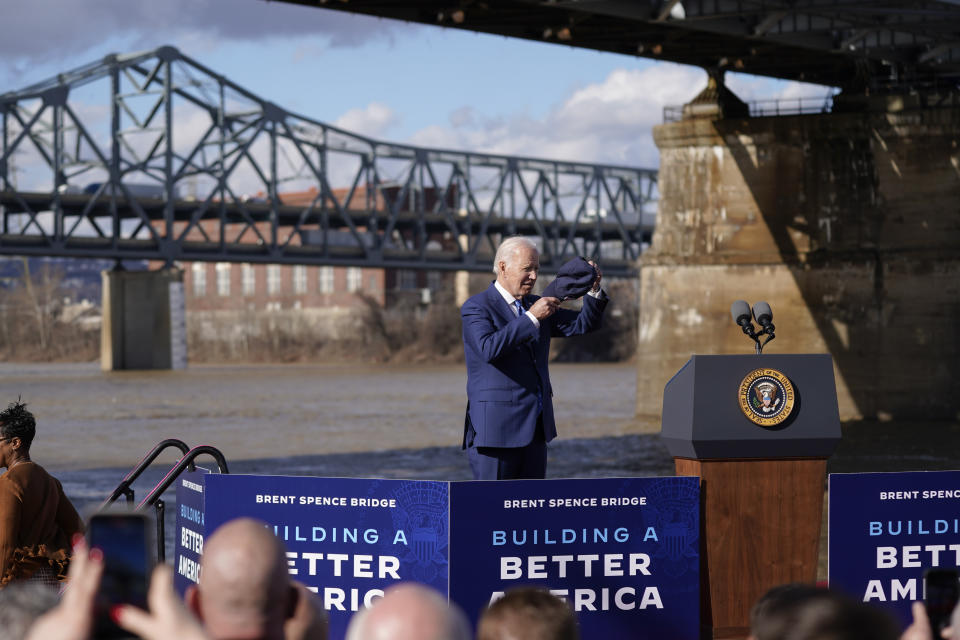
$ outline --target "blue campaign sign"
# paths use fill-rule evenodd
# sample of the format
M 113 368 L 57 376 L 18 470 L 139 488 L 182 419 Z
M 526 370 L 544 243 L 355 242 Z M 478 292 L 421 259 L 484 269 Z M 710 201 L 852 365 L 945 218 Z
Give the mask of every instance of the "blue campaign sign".
M 174 545 L 174 586 L 182 597 L 188 585 L 198 582 L 200 556 L 202 552 L 205 525 L 203 497 L 204 479 L 208 471 L 198 467 L 196 472 L 183 472 L 177 480 L 176 489 L 177 510 L 176 515 L 176 529 Z
M 476 624 L 481 610 L 511 587 L 535 585 L 546 587 L 570 603 L 577 615 L 583 638 L 698 640 L 699 630 L 699 478 L 691 477 L 477 482 L 451 482 L 451 555 L 450 596 Z
M 205 522 L 208 535 L 227 520 L 242 516 L 254 517 L 266 522 L 286 545 L 291 576 L 319 594 L 330 614 L 330 638 L 344 638 L 349 619 L 353 613 L 370 604 L 390 586 L 402 581 L 417 581 L 434 587 L 443 594 L 447 595 L 449 490 L 446 482 L 210 474 L 205 479 Z
M 923 572 L 931 568 L 957 568 L 960 560 L 960 471 L 926 472 L 835 474 L 829 475 L 829 540 L 828 569 L 830 585 L 868 603 L 884 607 L 899 618 L 905 627 L 909 624 L 911 602 L 924 599 Z

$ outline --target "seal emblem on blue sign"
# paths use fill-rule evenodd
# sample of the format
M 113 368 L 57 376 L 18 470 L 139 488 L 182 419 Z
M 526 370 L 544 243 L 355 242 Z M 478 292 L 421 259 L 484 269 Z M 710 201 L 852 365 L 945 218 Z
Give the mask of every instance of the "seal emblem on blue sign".
M 677 577 L 696 571 L 699 565 L 699 488 L 697 484 L 682 485 L 669 481 L 653 481 L 647 493 L 650 503 L 644 511 L 646 524 L 654 527 L 661 532 L 659 548 L 652 555 L 662 561 L 661 567 L 669 576 Z
M 397 508 L 391 512 L 395 529 L 406 531 L 409 538 L 405 560 L 413 565 L 414 578 L 423 582 L 432 583 L 440 577 L 446 580 L 447 570 L 446 548 L 447 544 L 447 516 L 448 504 L 446 487 L 439 483 L 429 483 L 409 481 L 398 487 L 393 493 L 397 501 Z
M 766 427 L 779 425 L 791 415 L 795 404 L 795 392 L 792 383 L 782 372 L 773 369 L 762 368 L 749 372 L 739 384 L 738 398 L 741 410 L 748 419 L 755 424 Z

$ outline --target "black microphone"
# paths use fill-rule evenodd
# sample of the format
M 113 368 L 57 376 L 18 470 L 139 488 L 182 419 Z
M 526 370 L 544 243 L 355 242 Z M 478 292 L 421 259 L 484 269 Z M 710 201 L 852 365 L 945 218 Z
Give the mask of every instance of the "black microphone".
M 737 300 L 731 306 L 731 315 L 737 325 L 741 327 L 743 333 L 754 341 L 757 354 L 761 353 L 762 348 L 755 328 L 751 320 L 751 309 L 749 303 L 743 300 Z M 759 335 L 764 334 L 762 329 Z
M 749 304 L 743 300 L 737 300 L 732 304 L 730 309 L 732 317 L 736 324 L 744 328 L 751 322 L 751 312 Z
M 758 335 L 766 335 L 767 337 L 762 344 L 758 344 L 762 352 L 762 347 L 775 338 L 775 327 L 772 321 L 773 314 L 769 304 L 763 301 L 754 304 L 753 309 L 753 315 L 757 322 L 762 328 Z
M 759 325 L 765 329 L 769 326 L 772 326 L 772 319 L 773 315 L 769 304 L 763 301 L 761 301 L 754 304 L 753 309 L 753 316 Z

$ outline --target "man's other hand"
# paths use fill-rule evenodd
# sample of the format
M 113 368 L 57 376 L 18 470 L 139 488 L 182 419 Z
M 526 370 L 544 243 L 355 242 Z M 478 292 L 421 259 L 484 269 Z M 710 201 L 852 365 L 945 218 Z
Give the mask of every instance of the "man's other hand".
M 942 630 L 941 634 L 936 634 L 932 629 L 923 601 L 915 601 L 912 606 L 913 621 L 904 631 L 899 640 L 929 640 L 938 636 L 944 639 L 950 639 L 954 637 L 952 626 Z
M 529 312 L 533 314 L 538 320 L 543 320 L 554 314 L 560 305 L 560 301 L 554 297 L 541 297 L 530 307 Z

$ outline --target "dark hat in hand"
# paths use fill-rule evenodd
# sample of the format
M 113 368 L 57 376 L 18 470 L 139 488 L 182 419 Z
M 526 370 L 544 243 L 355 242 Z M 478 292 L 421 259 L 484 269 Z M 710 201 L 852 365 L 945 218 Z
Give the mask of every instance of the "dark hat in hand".
M 559 268 L 556 278 L 543 290 L 542 297 L 555 297 L 561 300 L 573 299 L 581 297 L 589 291 L 597 276 L 596 270 L 585 258 L 577 257 L 570 260 Z

